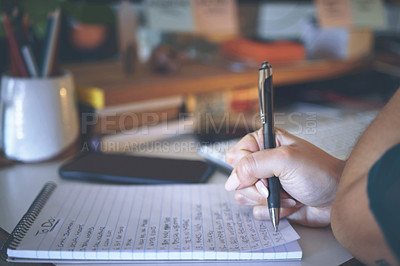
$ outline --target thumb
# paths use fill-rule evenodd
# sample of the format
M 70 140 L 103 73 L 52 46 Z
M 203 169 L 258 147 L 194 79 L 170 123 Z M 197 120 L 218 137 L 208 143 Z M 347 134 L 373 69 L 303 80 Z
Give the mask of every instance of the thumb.
M 248 134 L 232 147 L 227 151 L 225 158 L 226 162 L 234 168 L 240 160 L 244 157 L 250 154 L 258 151 L 263 150 L 263 128 L 261 128 L 254 132 Z M 298 138 L 292 135 L 284 130 L 279 128 L 275 128 L 275 136 L 276 146 L 289 145 L 298 140 Z
M 226 190 L 230 191 L 247 187 L 253 185 L 260 179 L 275 176 L 279 177 L 284 176 L 287 171 L 287 166 L 290 165 L 293 155 L 292 148 L 289 146 L 279 146 L 281 147 L 261 151 L 248 154 L 239 161 L 227 181 L 225 185 Z
M 300 138 L 297 137 L 291 134 L 285 130 L 277 127 L 275 129 L 275 135 L 276 147 L 283 146 L 288 146 L 293 144 L 299 140 Z

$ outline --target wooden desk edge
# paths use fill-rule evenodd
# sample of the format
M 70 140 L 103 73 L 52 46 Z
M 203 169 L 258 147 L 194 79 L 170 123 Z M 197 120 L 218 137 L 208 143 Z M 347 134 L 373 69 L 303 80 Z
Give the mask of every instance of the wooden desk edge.
M 149 73 L 146 69 L 147 65 L 142 65 L 137 72 L 131 76 L 125 76 L 122 72 L 122 67 L 118 61 L 108 62 L 78 65 L 65 65 L 64 68 L 70 70 L 74 75 L 77 86 L 86 86 L 102 88 L 106 95 L 106 105 L 110 106 L 132 101 L 138 101 L 171 96 L 176 95 L 185 95 L 202 93 L 240 88 L 257 86 L 258 78 L 258 69 L 246 70 L 242 72 L 233 72 L 225 68 L 211 65 L 198 64 L 190 64 L 184 65 L 182 70 L 176 74 L 162 75 Z M 372 69 L 373 57 L 360 59 L 336 60 L 326 60 L 304 61 L 287 64 L 277 64 L 273 66 L 274 70 L 274 86 L 290 85 L 338 77 L 343 75 Z

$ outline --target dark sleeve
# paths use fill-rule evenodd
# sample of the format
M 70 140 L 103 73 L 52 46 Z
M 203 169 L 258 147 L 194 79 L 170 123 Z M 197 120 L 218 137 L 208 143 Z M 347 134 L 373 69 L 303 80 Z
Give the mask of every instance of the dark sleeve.
M 400 144 L 397 144 L 386 152 L 373 166 L 369 172 L 367 190 L 370 208 L 376 220 L 380 227 L 386 241 L 399 262 L 400 262 Z

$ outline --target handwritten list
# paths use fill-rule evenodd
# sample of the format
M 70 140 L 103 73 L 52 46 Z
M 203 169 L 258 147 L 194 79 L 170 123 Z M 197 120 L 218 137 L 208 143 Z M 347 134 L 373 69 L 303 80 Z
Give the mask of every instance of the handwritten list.
M 268 253 L 274 253 L 275 247 L 283 245 L 285 256 L 290 256 L 290 247 L 294 246 L 298 256 L 299 248 L 296 241 L 299 237 L 287 221 L 282 219 L 279 232 L 274 232 L 271 222 L 254 220 L 251 208 L 238 205 L 234 200 L 233 193 L 225 191 L 222 185 L 192 185 L 123 186 L 105 185 L 63 185 L 57 187 L 17 248 L 8 250 L 9 256 L 42 259 L 69 260 L 184 260 L 207 259 L 211 260 L 240 259 L 250 259 L 258 256 L 268 249 Z

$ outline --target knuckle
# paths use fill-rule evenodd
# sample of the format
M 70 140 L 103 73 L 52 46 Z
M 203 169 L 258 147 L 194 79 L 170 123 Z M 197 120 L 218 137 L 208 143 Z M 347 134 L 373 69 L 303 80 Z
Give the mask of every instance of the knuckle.
M 225 156 L 225 160 L 228 164 L 232 166 L 234 162 L 235 154 L 234 150 L 232 149 L 234 148 L 230 148 L 226 153 Z
M 280 128 L 276 127 L 275 128 L 275 139 L 276 145 L 277 147 L 282 146 L 281 144 L 283 141 L 286 136 L 287 138 L 288 132 Z
M 250 154 L 244 157 L 243 157 L 237 167 L 237 172 L 239 176 L 245 177 L 254 176 L 254 175 L 257 165 L 256 161 L 253 155 L 254 154 Z
M 245 205 L 246 201 L 245 197 L 243 196 L 245 195 L 243 195 L 237 191 L 234 195 L 234 197 L 235 201 L 242 205 Z
M 280 161 L 289 161 L 294 157 L 295 153 L 294 149 L 290 146 L 280 146 L 278 156 Z
M 284 130 L 284 129 L 279 127 L 275 127 L 275 134 L 278 135 L 283 135 L 288 134 L 288 131 Z

